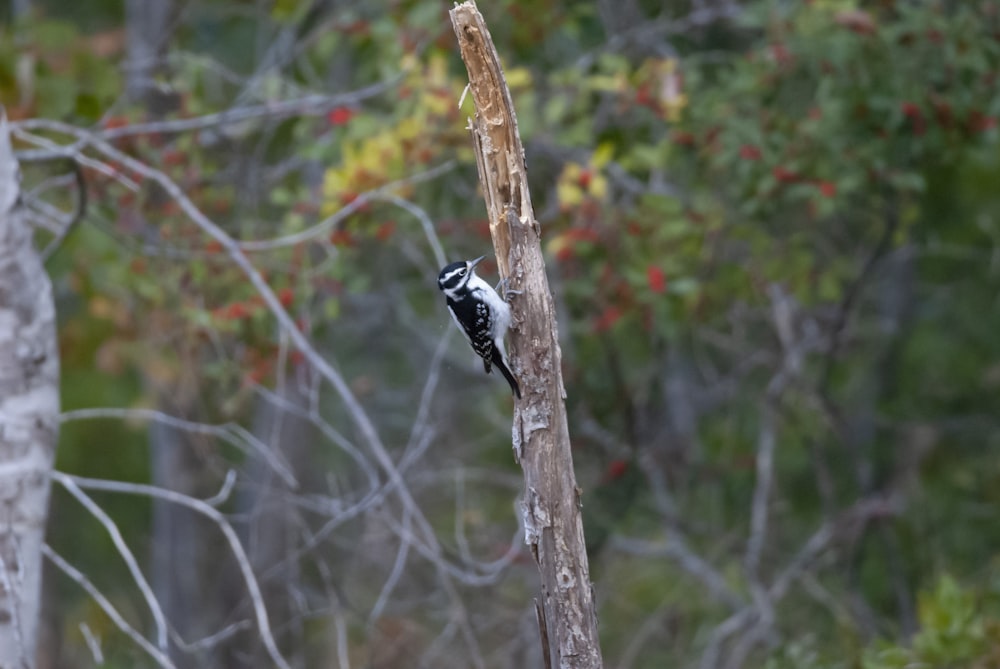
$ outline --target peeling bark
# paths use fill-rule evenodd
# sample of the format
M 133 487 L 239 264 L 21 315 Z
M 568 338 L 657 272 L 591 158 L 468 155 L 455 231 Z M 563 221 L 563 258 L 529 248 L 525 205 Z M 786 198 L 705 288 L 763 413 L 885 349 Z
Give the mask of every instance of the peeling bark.
M 572 461 L 554 303 L 546 275 L 540 241 L 540 229 L 530 201 L 525 161 L 512 102 L 496 50 L 484 21 L 473 1 L 452 8 L 450 15 L 468 73 L 477 114 L 470 124 L 500 275 L 509 278 L 511 288 L 523 291 L 512 302 L 510 359 L 523 391 L 523 399 L 516 402 L 512 436 L 515 457 L 522 466 L 526 483 L 523 517 L 527 541 L 541 573 L 541 629 L 548 648 L 547 667 L 592 669 L 602 666 L 594 601 L 585 546 L 579 496 Z
M 58 388 L 59 369 L 54 306 L 50 282 L 33 244 L 32 234 L 21 205 L 19 167 L 13 152 L 6 119 L 0 116 L 0 669 L 30 669 L 34 667 L 40 603 L 41 551 L 47 514 L 50 480 L 58 432 L 59 395 Z

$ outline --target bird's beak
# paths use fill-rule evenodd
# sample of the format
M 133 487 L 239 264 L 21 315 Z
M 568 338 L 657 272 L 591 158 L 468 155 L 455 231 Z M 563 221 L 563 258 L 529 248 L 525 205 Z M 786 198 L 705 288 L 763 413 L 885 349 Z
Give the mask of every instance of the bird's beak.
M 486 258 L 486 254 L 473 260 L 469 261 L 469 270 L 471 270 L 475 268 L 480 262 Z

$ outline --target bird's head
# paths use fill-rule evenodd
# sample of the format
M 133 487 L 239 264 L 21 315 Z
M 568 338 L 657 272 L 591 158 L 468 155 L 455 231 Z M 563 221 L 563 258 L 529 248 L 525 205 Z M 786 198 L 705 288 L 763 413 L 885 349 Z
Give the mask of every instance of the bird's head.
M 450 297 L 463 289 L 471 278 L 475 275 L 474 268 L 486 257 L 485 255 L 472 260 L 458 261 L 450 264 L 444 267 L 439 274 L 438 283 L 440 290 Z

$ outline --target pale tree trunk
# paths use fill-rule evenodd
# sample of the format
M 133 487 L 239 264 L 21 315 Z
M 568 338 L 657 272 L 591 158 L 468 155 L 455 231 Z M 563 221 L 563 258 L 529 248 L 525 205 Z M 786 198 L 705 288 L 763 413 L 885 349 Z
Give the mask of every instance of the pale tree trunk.
M 58 432 L 59 396 L 59 369 L 54 306 L 51 285 L 38 254 L 20 200 L 18 164 L 14 156 L 6 120 L 0 116 L 0 669 L 30 669 L 34 667 L 39 613 L 41 574 L 41 553 L 47 514 L 50 480 Z
M 540 243 L 540 229 L 530 201 L 524 155 L 513 106 L 498 55 L 484 21 L 472 1 L 452 8 L 450 15 L 468 73 L 477 112 L 471 128 L 500 274 L 510 279 L 511 287 L 523 292 L 512 301 L 511 362 L 523 389 L 523 399 L 516 402 L 512 444 L 525 476 L 524 521 L 527 541 L 540 570 L 542 597 L 537 605 L 546 667 L 593 669 L 602 667 L 595 606 L 582 527 L 580 499 L 574 473 L 565 404 L 554 303 L 547 280 Z

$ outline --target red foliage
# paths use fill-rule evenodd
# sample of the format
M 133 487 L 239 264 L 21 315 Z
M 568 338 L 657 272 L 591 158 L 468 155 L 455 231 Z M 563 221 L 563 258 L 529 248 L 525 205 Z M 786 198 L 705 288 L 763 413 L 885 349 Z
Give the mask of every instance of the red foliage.
M 571 245 L 567 244 L 560 247 L 555 255 L 557 262 L 567 262 L 575 257 L 575 250 Z
M 578 179 L 578 185 L 584 190 L 588 189 L 593 177 L 593 176 L 590 170 L 585 169 L 580 172 Z
M 162 164 L 165 166 L 176 166 L 185 162 L 185 157 L 183 153 L 174 149 L 163 151 L 161 155 Z
M 375 232 L 375 236 L 378 241 L 386 241 L 392 236 L 396 229 L 396 223 L 392 220 L 388 220 L 379 225 Z
M 984 115 L 980 110 L 974 110 L 969 115 L 967 125 L 971 132 L 984 132 L 996 128 L 998 123 L 997 117 Z
M 123 127 L 129 125 L 129 119 L 123 116 L 113 116 L 105 118 L 102 124 L 104 128 L 108 130 Z
M 903 101 L 900 106 L 902 112 L 910 121 L 914 134 L 918 135 L 923 135 L 926 130 L 926 124 L 921 110 L 919 106 L 913 102 Z
M 695 144 L 695 137 L 691 132 L 685 131 L 675 131 L 671 133 L 671 138 L 674 143 L 681 146 L 693 147 Z
M 360 197 L 358 193 L 349 191 L 341 194 L 340 199 L 341 203 L 345 206 L 351 205 Z M 360 213 L 367 213 L 371 211 L 371 205 L 369 201 L 365 200 L 354 208 Z
M 352 234 L 348 231 L 341 228 L 338 228 L 331 233 L 330 238 L 330 242 L 336 246 L 345 247 L 352 247 L 356 244 Z
M 214 239 L 209 241 L 205 248 L 205 253 L 213 255 L 222 251 L 223 249 L 222 243 Z
M 617 306 L 608 306 L 596 320 L 594 324 L 595 331 L 599 333 L 606 332 L 612 328 L 622 317 L 624 314 L 621 308 Z
M 837 190 L 836 184 L 830 181 L 820 180 L 817 185 L 822 196 L 829 198 L 835 197 Z
M 293 289 L 290 287 L 285 287 L 280 290 L 277 295 L 279 301 L 282 306 L 287 308 L 287 307 L 291 306 L 295 298 Z
M 654 111 L 658 111 L 659 107 L 659 103 L 653 96 L 651 92 L 651 87 L 649 83 L 643 83 L 637 88 L 635 100 L 637 105 L 644 106 L 654 110 Z
M 779 183 L 793 183 L 800 180 L 800 175 L 796 172 L 788 169 L 782 166 L 775 166 L 772 170 L 772 174 Z
M 666 280 L 665 275 L 662 269 L 656 266 L 649 266 L 647 269 L 647 282 L 650 289 L 653 293 L 660 294 L 664 293 L 666 289 Z
M 753 161 L 760 160 L 762 156 L 761 150 L 756 145 L 744 144 L 739 148 L 739 154 L 742 159 Z
M 355 113 L 350 107 L 336 107 L 327 113 L 327 119 L 331 125 L 338 126 L 347 124 L 353 117 Z
M 568 239 L 574 242 L 584 242 L 597 243 L 601 240 L 598 232 L 590 228 L 573 228 L 567 231 L 566 236 Z
M 785 65 L 789 64 L 793 61 L 793 57 L 784 44 L 780 43 L 776 43 L 769 46 L 768 49 L 769 54 L 778 65 Z
M 242 302 L 235 302 L 216 310 L 216 316 L 225 320 L 240 320 L 250 316 L 250 310 L 246 304 Z
M 620 479 L 625 474 L 629 467 L 628 461 L 620 459 L 616 459 L 611 461 L 606 468 L 604 480 L 606 483 Z

